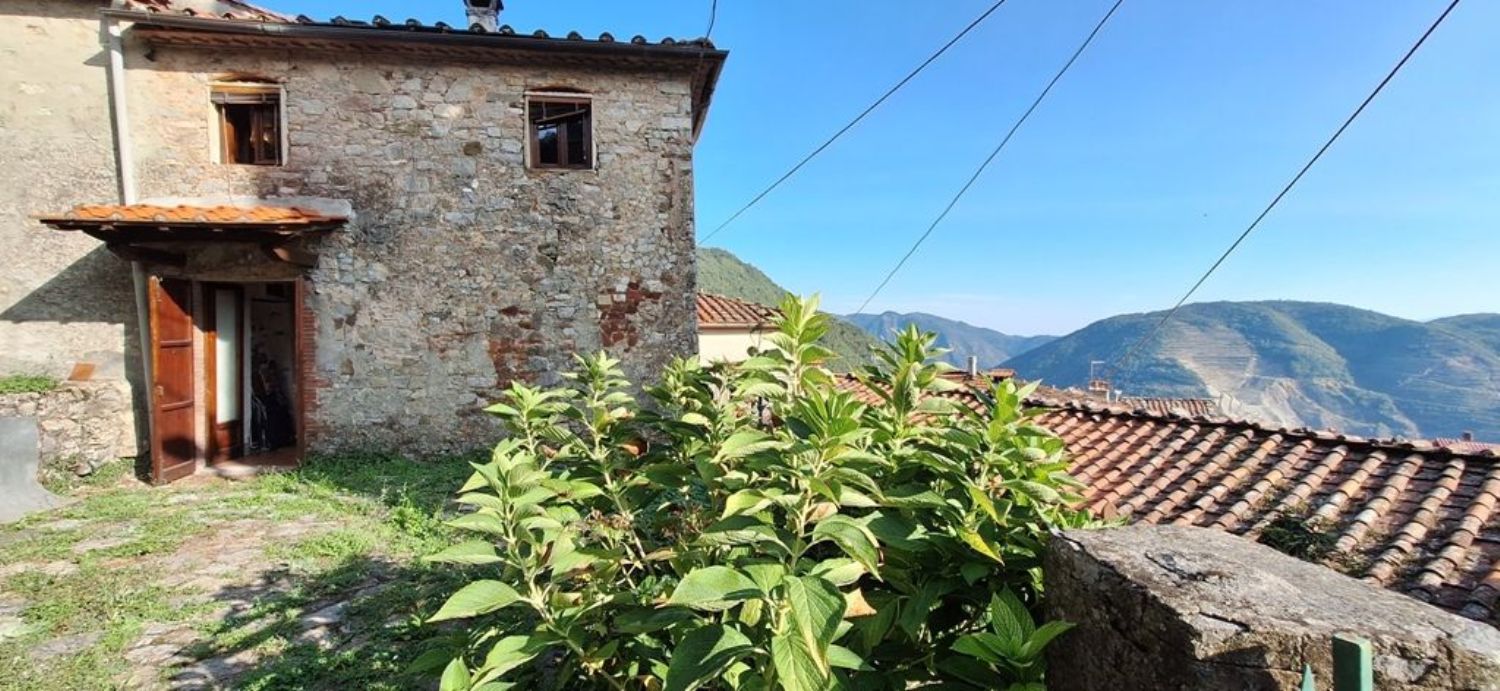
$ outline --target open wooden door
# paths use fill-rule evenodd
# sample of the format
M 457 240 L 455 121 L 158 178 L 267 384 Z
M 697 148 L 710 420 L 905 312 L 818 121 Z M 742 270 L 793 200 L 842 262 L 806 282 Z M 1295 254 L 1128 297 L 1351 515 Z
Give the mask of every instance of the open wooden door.
M 152 457 L 152 480 L 159 485 L 194 474 L 199 456 L 196 429 L 196 389 L 194 377 L 194 352 L 193 291 L 190 281 L 152 277 L 150 284 L 150 322 L 153 364 Z

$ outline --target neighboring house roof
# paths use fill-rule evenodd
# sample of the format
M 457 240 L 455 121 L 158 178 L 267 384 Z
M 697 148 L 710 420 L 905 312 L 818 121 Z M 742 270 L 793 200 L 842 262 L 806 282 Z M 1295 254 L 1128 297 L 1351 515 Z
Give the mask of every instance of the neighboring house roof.
M 1317 560 L 1340 571 L 1487 622 L 1494 617 L 1500 581 L 1500 458 L 1493 452 L 1467 454 L 1411 442 L 1371 440 L 1325 432 L 1271 428 L 1251 422 L 1136 411 L 1068 401 L 1037 418 L 1064 439 L 1072 457 L 1071 473 L 1085 485 L 1085 503 L 1099 515 L 1130 520 L 1217 528 L 1246 537 L 1275 541 L 1266 531 L 1282 515 L 1298 522 Z
M 1216 416 L 1220 414 L 1217 404 L 1213 399 L 1191 398 L 1132 397 L 1121 397 L 1116 400 L 1120 405 L 1133 409 L 1138 409 L 1153 413 L 1162 414 L 1174 413 L 1192 416 Z
M 149 12 L 189 16 L 226 19 L 283 22 L 290 22 L 290 18 L 270 10 L 237 0 L 127 0 L 124 4 L 127 9 L 135 9 Z
M 1035 420 L 1063 439 L 1071 457 L 1070 472 L 1086 486 L 1081 490 L 1086 506 L 1103 518 L 1210 527 L 1295 550 L 1299 542 L 1304 556 L 1351 576 L 1401 592 L 1480 621 L 1496 623 L 1500 587 L 1500 452 L 1487 449 L 1475 453 L 1418 442 L 1368 439 L 1305 429 L 1274 428 L 1248 421 L 1156 411 L 1064 395 L 1058 389 L 1039 389 L 1027 403 L 1044 411 Z M 988 381 L 943 395 L 974 409 L 984 410 Z M 839 385 L 867 404 L 878 398 L 848 376 Z
M 1480 453 L 1488 450 L 1500 454 L 1500 444 L 1475 441 L 1471 439 L 1438 438 L 1433 441 L 1433 445 L 1462 453 Z
M 698 292 L 696 300 L 696 308 L 699 328 L 705 330 L 752 330 L 769 328 L 778 314 L 776 310 L 756 303 L 719 295 Z

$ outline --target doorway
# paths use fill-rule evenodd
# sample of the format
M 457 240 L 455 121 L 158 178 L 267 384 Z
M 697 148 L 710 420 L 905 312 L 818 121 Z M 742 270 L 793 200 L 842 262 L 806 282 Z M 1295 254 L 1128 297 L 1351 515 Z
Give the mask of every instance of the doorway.
M 220 474 L 270 466 L 296 466 L 301 456 L 299 389 L 299 323 L 296 317 L 301 296 L 298 281 L 262 282 L 191 281 L 186 279 L 154 278 L 151 284 L 154 395 L 153 418 L 153 476 L 158 484 L 179 479 L 206 465 Z
M 201 283 L 204 307 L 204 369 L 207 375 L 208 463 L 213 464 L 235 461 L 280 465 L 294 463 L 298 444 L 297 415 L 295 284 L 290 282 L 264 282 L 256 283 Z

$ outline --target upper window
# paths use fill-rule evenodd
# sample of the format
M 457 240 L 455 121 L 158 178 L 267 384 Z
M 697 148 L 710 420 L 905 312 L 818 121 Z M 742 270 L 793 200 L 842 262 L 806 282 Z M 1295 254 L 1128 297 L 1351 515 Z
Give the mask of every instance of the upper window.
M 212 100 L 217 111 L 220 140 L 220 162 L 230 164 L 263 165 L 280 165 L 283 161 L 281 89 L 274 85 L 222 85 L 213 87 Z
M 555 168 L 588 169 L 593 167 L 591 101 L 586 98 L 553 96 L 535 97 L 528 98 L 528 113 L 531 154 L 531 167 L 536 168 Z

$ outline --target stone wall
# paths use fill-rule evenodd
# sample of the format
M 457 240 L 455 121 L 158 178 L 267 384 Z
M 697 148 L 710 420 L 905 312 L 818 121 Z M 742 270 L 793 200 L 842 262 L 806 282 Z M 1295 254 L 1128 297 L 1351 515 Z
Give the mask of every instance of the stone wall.
M 1063 691 L 1102 689 L 1131 690 L 1298 689 L 1304 664 L 1312 665 L 1320 688 L 1331 688 L 1331 640 L 1336 633 L 1368 639 L 1373 645 L 1376 689 L 1500 689 L 1500 631 L 1217 530 L 1145 524 L 1122 528 L 1070 532 L 1053 540 L 1044 567 L 1049 618 L 1071 621 L 1078 626 L 1048 647 L 1048 688 Z
M 653 377 L 674 356 L 695 352 L 691 99 L 689 74 L 579 68 L 559 69 L 393 56 L 157 47 L 147 60 L 143 47 L 132 41 L 129 91 L 143 198 L 207 200 L 298 197 L 347 202 L 357 219 L 346 229 L 312 247 L 320 261 L 306 275 L 313 367 L 307 423 L 312 450 L 399 449 L 424 455 L 493 444 L 496 427 L 479 409 L 515 380 L 554 384 L 577 352 L 608 350 L 637 382 Z M 231 75 L 250 75 L 284 85 L 290 146 L 286 166 L 226 166 L 212 162 L 210 83 Z M 551 87 L 577 88 L 594 96 L 596 170 L 540 171 L 525 168 L 523 93 Z M 195 257 L 188 266 L 198 279 L 221 278 L 256 270 L 242 264 L 224 272 Z
M 41 474 L 45 476 L 74 472 L 74 467 L 83 462 L 91 469 L 105 463 L 137 455 L 137 444 L 132 425 L 133 416 L 130 387 L 122 380 L 90 382 L 67 382 L 51 392 L 0 395 L 0 418 L 19 418 L 35 420 L 40 432 Z
M 129 266 L 86 235 L 49 230 L 31 219 L 33 214 L 64 211 L 80 201 L 109 202 L 119 200 L 110 116 L 106 56 L 102 47 L 98 10 L 106 1 L 0 0 L 0 100 L 0 151 L 4 151 L 5 173 L 0 178 L 0 306 L 0 373 L 26 373 L 66 377 L 76 362 L 93 362 L 102 376 L 125 378 L 128 359 L 138 351 L 136 316 Z

